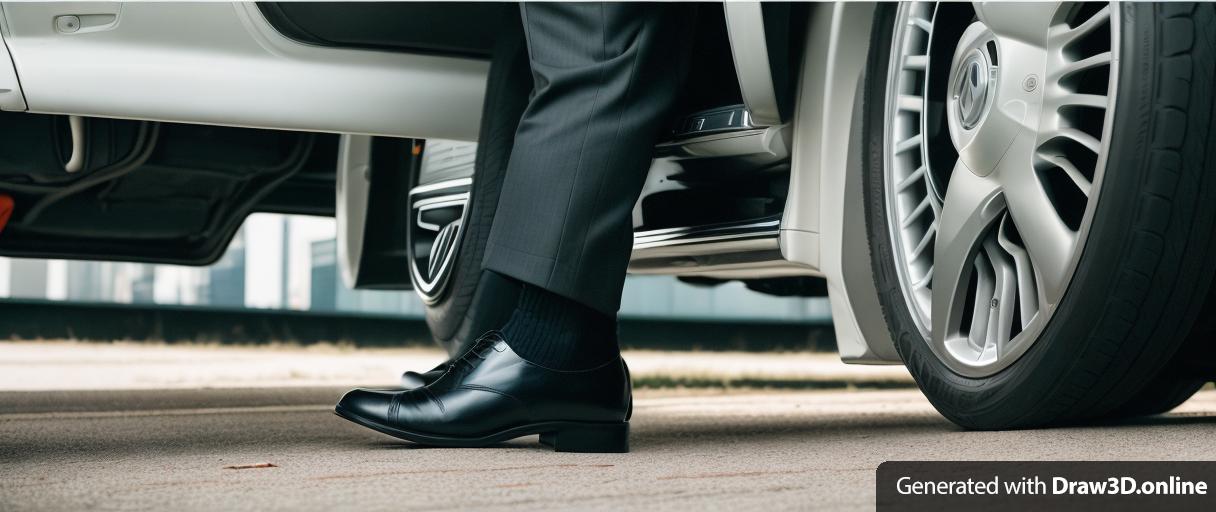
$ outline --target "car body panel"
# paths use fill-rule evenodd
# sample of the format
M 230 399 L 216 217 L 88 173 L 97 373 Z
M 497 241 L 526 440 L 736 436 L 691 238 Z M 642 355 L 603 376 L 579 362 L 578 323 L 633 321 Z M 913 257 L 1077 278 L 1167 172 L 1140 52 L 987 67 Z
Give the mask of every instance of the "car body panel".
M 871 3 L 826 3 L 813 6 L 794 125 L 793 157 L 790 192 L 781 230 L 781 245 L 784 258 L 813 267 L 826 278 L 839 351 L 843 360 L 854 363 L 888 364 L 900 362 L 886 327 L 871 272 L 865 229 L 859 159 L 850 153 L 851 144 L 858 144 L 854 121 L 855 109 L 861 99 L 858 91 L 868 53 L 875 5 Z
M 471 58 L 412 54 L 372 50 L 330 48 L 299 43 L 278 33 L 253 3 L 99 3 L 71 2 L 63 3 L 3 3 L 3 35 L 15 65 L 30 112 L 279 129 L 426 138 L 475 140 L 489 62 Z M 56 27 L 59 16 L 114 16 L 113 22 L 93 29 L 84 26 L 71 34 Z
M 0 110 L 9 111 L 25 111 L 27 108 L 14 65 L 8 48 L 2 37 L 0 37 Z

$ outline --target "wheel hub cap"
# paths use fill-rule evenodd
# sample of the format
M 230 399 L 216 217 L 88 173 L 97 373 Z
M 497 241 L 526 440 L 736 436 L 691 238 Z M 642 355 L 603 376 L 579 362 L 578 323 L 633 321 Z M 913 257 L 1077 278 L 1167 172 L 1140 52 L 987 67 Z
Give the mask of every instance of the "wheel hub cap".
M 977 48 L 969 52 L 962 65 L 954 71 L 956 76 L 955 80 L 956 84 L 955 99 L 958 103 L 958 114 L 959 121 L 964 129 L 973 129 L 979 122 L 989 102 L 989 77 L 991 73 L 990 66 L 984 53 Z

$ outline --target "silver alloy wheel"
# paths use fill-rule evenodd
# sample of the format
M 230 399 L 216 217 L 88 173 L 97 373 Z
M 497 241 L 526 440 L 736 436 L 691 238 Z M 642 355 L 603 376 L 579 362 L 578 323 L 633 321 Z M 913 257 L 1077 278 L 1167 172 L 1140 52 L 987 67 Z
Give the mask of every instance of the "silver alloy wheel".
M 974 4 L 903 3 L 898 6 L 887 85 L 884 175 L 887 220 L 901 288 L 914 321 L 934 353 L 950 369 L 969 378 L 993 375 L 1014 362 L 1035 342 L 1065 293 L 1085 243 L 1101 186 L 1113 116 L 1118 60 L 1118 9 L 1096 4 L 991 2 Z

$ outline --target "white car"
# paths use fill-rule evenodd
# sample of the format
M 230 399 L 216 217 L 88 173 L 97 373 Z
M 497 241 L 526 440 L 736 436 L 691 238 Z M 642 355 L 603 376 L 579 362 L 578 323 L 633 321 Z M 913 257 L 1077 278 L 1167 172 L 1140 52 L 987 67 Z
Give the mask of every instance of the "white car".
M 690 78 L 669 137 L 658 144 L 646 188 L 635 210 L 634 274 L 670 274 L 704 285 L 739 279 L 762 293 L 830 296 L 840 356 L 848 363 L 906 364 L 927 396 L 946 417 L 968 428 L 1009 428 L 1162 412 L 1180 403 L 1216 374 L 1216 305 L 1211 284 L 1216 264 L 1216 132 L 1213 128 L 1216 27 L 1213 4 L 1087 3 L 731 3 L 701 6 Z M 344 275 L 353 287 L 414 288 L 426 303 L 433 336 L 451 350 L 487 326 L 476 277 L 513 129 L 531 85 L 514 5 L 493 3 L 5 3 L 0 4 L 0 194 L 15 205 L 0 238 L 0 255 L 206 264 L 217 259 L 247 214 L 257 211 L 336 216 Z

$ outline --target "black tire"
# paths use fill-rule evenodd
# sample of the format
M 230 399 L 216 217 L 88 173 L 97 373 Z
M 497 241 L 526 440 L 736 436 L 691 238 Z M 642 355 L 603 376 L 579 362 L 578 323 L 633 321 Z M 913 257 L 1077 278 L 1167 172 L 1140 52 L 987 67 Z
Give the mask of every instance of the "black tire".
M 1174 409 L 1189 399 L 1206 384 L 1202 380 L 1191 378 L 1180 378 L 1175 375 L 1170 375 L 1168 371 L 1160 375 L 1141 390 L 1112 412 L 1110 416 L 1117 419 L 1164 414 Z
M 1216 286 L 1210 286 L 1206 300 L 1199 316 L 1182 347 L 1167 366 L 1155 379 L 1110 414 L 1115 419 L 1162 414 L 1176 408 L 1192 396 L 1216 376 Z
M 481 264 L 497 205 L 516 130 L 532 89 L 532 81 L 518 9 L 508 3 L 492 58 L 479 133 L 469 211 L 463 227 L 463 234 L 446 290 L 439 300 L 426 308 L 426 320 L 434 339 L 452 355 L 462 353 L 475 338 L 486 331 L 500 326 L 511 308 L 495 307 L 491 304 L 512 300 L 516 289 L 500 279 L 483 278 Z
M 957 375 L 936 357 L 916 327 L 900 288 L 885 214 L 883 157 L 884 99 L 894 6 L 883 6 L 876 18 L 863 107 L 866 219 L 877 291 L 895 346 L 921 389 L 943 415 L 961 426 L 979 429 L 1020 428 L 1079 421 L 1108 415 L 1144 392 L 1167 367 L 1195 322 L 1211 283 L 1216 252 L 1216 173 L 1209 172 L 1216 140 L 1213 124 L 1213 73 L 1216 66 L 1216 8 L 1211 4 L 1114 4 L 1121 12 L 1121 57 L 1116 104 L 1109 159 L 1090 234 L 1066 294 L 1037 341 L 1014 364 L 984 379 Z M 1171 405 L 1188 387 L 1162 398 L 1155 405 Z

